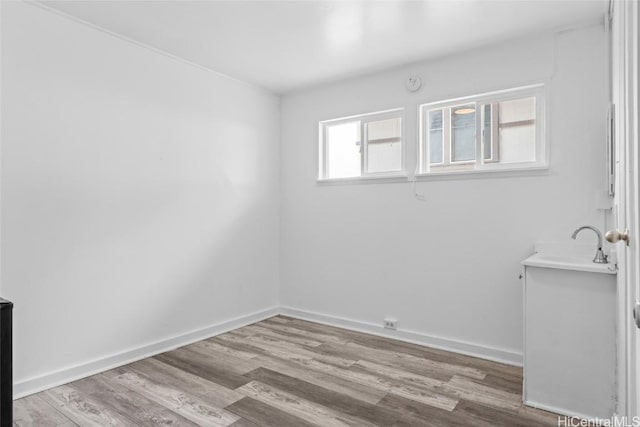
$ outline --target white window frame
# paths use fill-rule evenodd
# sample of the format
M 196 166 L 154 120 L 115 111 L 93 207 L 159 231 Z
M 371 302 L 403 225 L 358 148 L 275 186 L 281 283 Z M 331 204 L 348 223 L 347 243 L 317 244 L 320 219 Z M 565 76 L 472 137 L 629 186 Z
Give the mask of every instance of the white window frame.
M 319 123 L 319 148 L 318 181 L 346 181 L 383 178 L 406 177 L 406 153 L 405 134 L 404 129 L 405 125 L 404 108 L 393 109 L 321 121 Z M 327 151 L 328 145 L 326 127 L 333 126 L 360 120 L 360 175 L 351 177 L 340 177 L 334 178 L 328 177 L 328 158 Z M 401 122 L 399 140 L 401 148 L 401 169 L 397 171 L 379 172 L 367 172 L 368 148 L 369 144 L 381 142 L 390 142 L 388 140 L 372 142 L 368 141 L 367 130 L 367 123 L 387 119 L 400 118 Z
M 419 130 L 420 140 L 416 175 L 429 175 L 491 171 L 489 172 L 548 168 L 548 156 L 546 120 L 546 87 L 543 83 L 533 85 L 469 96 L 422 104 L 419 108 Z M 474 104 L 476 108 L 476 131 L 484 129 L 484 111 L 480 111 L 482 105 L 525 98 L 534 97 L 536 101 L 536 152 L 534 161 L 505 163 L 493 160 L 484 160 L 484 135 L 476 136 L 476 157 L 475 161 L 457 162 L 451 162 L 450 116 L 444 112 L 462 105 Z M 429 160 L 428 131 L 428 112 L 434 109 L 443 109 L 443 163 L 431 165 Z M 495 137 L 492 141 L 492 157 L 498 148 Z M 494 124 L 492 134 L 497 131 Z

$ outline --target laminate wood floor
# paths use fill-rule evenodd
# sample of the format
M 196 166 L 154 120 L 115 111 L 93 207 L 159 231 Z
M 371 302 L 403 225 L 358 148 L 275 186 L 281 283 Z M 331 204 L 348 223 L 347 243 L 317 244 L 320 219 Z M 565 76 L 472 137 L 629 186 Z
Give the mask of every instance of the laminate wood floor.
M 154 425 L 189 426 L 323 426 L 557 426 L 556 414 L 525 407 L 521 403 L 522 369 L 435 349 L 281 316 L 277 316 L 261 322 L 109 371 L 14 401 L 14 424 L 18 426 L 141 426 Z

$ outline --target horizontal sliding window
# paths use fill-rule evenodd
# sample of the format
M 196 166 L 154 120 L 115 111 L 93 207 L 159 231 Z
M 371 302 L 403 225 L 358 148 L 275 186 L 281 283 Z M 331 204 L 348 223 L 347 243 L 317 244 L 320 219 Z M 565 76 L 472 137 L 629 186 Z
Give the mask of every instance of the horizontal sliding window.
M 421 133 L 419 173 L 430 173 L 493 169 L 494 170 L 546 166 L 546 151 L 544 133 L 544 87 L 539 85 L 529 87 L 514 89 L 424 104 L 420 107 Z
M 361 177 L 377 177 L 394 176 L 404 173 L 404 151 L 402 135 L 403 110 L 392 110 L 378 113 L 367 114 L 320 122 L 320 153 L 319 180 Z

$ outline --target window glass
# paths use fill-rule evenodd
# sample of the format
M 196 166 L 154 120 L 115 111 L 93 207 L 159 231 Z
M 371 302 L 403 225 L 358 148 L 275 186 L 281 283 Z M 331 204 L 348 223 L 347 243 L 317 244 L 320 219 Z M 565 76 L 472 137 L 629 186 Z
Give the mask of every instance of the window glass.
M 368 148 L 368 153 L 367 172 L 372 173 L 396 171 L 400 171 L 402 166 L 402 157 L 401 144 L 398 140 L 397 142 L 390 142 L 370 144 Z
M 475 139 L 476 117 L 475 104 L 467 104 L 469 105 L 458 106 L 451 109 L 451 162 L 474 161 L 476 154 Z
M 430 164 L 439 164 L 443 162 L 443 113 L 442 108 L 438 110 L 429 111 L 428 119 L 429 127 L 428 134 L 429 154 Z
M 484 145 L 483 143 L 484 156 L 483 156 L 485 160 L 491 160 L 493 152 L 492 137 L 492 133 L 493 131 L 492 126 L 492 104 L 484 104 L 483 107 L 483 133 L 482 131 Z
M 533 97 L 526 98 L 499 102 L 500 114 L 500 119 L 501 123 L 517 122 L 527 120 L 535 120 L 535 98 Z
M 498 103 L 499 119 L 499 133 L 500 163 L 511 163 L 535 161 L 536 151 L 535 98 L 531 97 L 527 98 L 505 101 Z
M 366 122 L 367 130 L 367 165 L 366 169 L 368 173 L 374 173 L 398 171 L 402 169 L 401 123 L 401 119 L 397 117 L 388 119 Z
M 361 171 L 360 142 L 360 121 L 351 122 L 334 125 L 330 125 L 326 127 L 326 143 L 327 173 L 329 177 L 339 178 L 359 176 Z
M 399 138 L 401 130 L 401 120 L 398 116 L 393 118 L 367 122 L 367 133 L 369 141 L 373 141 L 392 138 Z
M 535 126 L 532 124 L 524 126 L 505 127 L 500 129 L 500 163 L 509 163 L 535 161 Z

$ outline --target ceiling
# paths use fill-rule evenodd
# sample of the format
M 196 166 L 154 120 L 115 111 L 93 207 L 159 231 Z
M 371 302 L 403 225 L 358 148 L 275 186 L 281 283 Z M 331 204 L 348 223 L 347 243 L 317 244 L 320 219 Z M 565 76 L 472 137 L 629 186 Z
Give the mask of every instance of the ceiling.
M 506 0 L 334 1 L 237 1 L 116 1 L 84 0 L 78 1 L 42 1 L 48 6 L 114 32 L 232 77 L 281 93 L 320 83 L 441 56 L 508 39 L 602 20 L 605 9 L 606 0 Z

